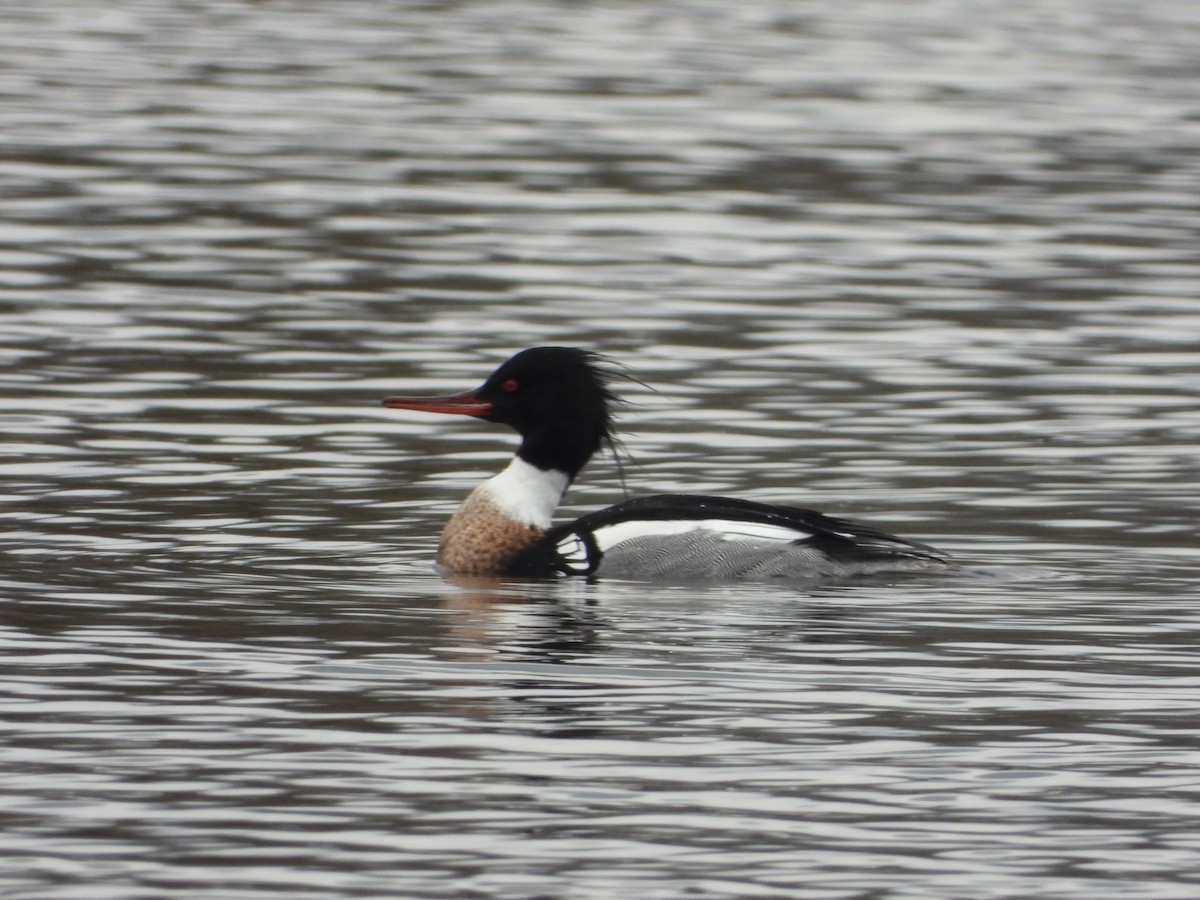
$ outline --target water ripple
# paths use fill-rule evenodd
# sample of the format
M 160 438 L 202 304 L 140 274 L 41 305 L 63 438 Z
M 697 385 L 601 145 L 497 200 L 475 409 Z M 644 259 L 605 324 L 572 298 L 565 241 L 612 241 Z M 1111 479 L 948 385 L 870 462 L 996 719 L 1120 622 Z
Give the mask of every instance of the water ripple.
M 3 333 L 0 673 L 0 886 L 6 896 L 439 897 L 1055 896 L 1192 898 L 1197 877 L 1195 528 L 1197 407 L 1195 8 L 1160 0 L 1130 10 L 1070 0 L 982 6 L 966 19 L 950 0 L 787 8 L 770 3 L 587 4 L 553 16 L 538 4 L 177 4 L 153 1 L 101 9 L 70 2 L 1 12 L 0 323 Z M 451 584 L 430 571 L 440 525 L 462 495 L 504 460 L 512 440 L 476 422 L 434 421 L 378 407 L 381 395 L 467 389 L 510 351 L 539 342 L 594 346 L 630 368 L 621 420 L 630 462 L 595 461 L 568 495 L 567 514 L 651 491 L 716 491 L 861 517 L 947 548 L 965 563 L 958 575 L 822 585 Z

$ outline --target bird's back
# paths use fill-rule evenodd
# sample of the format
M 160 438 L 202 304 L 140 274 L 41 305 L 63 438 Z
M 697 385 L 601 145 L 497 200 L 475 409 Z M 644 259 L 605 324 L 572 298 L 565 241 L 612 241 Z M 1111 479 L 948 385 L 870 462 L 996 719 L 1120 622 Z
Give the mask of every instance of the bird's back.
M 875 528 L 807 510 L 720 497 L 666 494 L 636 499 L 593 513 L 550 531 L 539 543 L 515 559 L 510 574 L 549 575 L 555 573 L 644 580 L 725 580 L 814 579 L 888 572 L 940 570 L 953 566 L 949 558 L 930 547 L 900 538 Z

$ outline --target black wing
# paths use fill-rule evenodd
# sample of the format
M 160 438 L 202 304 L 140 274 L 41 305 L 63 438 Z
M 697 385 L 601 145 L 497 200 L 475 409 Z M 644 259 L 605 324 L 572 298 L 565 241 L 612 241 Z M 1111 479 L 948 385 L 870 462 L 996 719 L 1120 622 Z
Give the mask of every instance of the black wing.
M 606 557 L 621 558 L 622 574 L 637 578 L 640 569 L 652 573 L 678 562 L 686 576 L 689 554 L 693 560 L 702 555 L 705 577 L 745 576 L 756 571 L 764 576 L 850 574 L 873 571 L 940 568 L 951 564 L 948 558 L 930 546 L 909 541 L 870 526 L 803 509 L 714 496 L 667 494 L 629 500 L 552 529 L 540 542 L 522 553 L 510 565 L 508 574 L 539 578 L 559 574 L 589 576 L 597 573 Z M 695 535 L 703 522 L 707 545 Z M 673 560 L 667 556 L 670 549 L 679 555 Z

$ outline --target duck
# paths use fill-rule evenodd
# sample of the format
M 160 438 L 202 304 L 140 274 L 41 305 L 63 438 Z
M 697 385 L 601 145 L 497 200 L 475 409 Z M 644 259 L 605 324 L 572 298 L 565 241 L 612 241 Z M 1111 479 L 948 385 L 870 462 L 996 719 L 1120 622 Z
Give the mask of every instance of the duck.
M 512 578 L 580 577 L 645 581 L 748 581 L 836 579 L 880 573 L 946 571 L 956 566 L 949 556 L 928 545 L 898 537 L 876 527 L 806 509 L 704 494 L 672 493 L 636 497 L 557 525 L 553 517 L 566 491 L 597 452 L 606 447 L 617 453 L 613 410 L 620 400 L 611 386 L 617 374 L 601 355 L 577 347 L 547 346 L 522 350 L 502 364 L 475 390 L 439 397 L 387 396 L 381 403 L 391 409 L 466 416 L 511 427 L 521 440 L 508 466 L 472 490 L 443 528 L 436 558 L 438 569 L 452 575 Z

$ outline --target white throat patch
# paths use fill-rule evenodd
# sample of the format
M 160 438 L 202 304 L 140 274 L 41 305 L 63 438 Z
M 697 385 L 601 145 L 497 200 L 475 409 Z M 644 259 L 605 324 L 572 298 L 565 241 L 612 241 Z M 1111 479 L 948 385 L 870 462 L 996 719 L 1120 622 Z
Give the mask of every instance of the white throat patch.
M 481 486 L 487 496 L 505 515 L 522 524 L 547 529 L 552 523 L 553 515 L 570 481 L 565 473 L 555 470 L 542 470 L 515 456 L 509 466 Z

